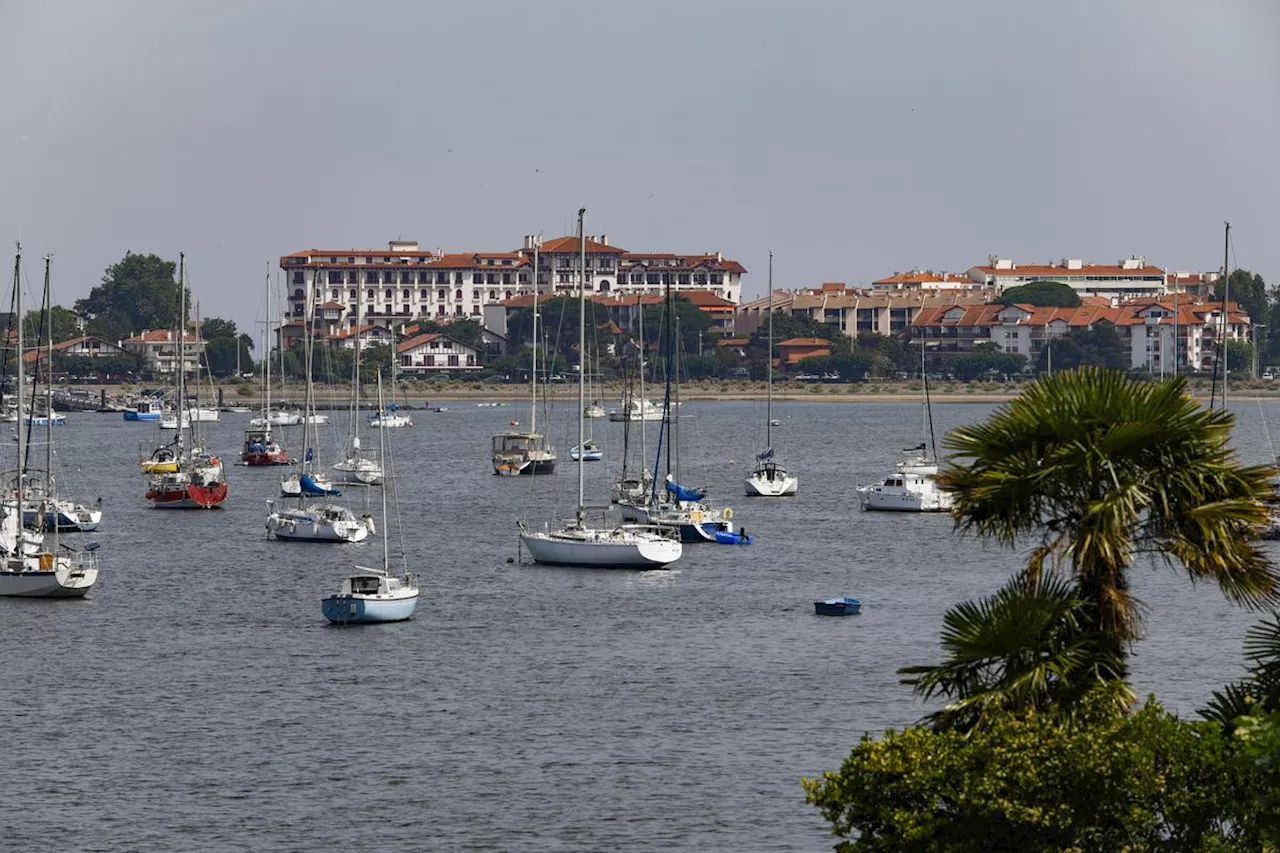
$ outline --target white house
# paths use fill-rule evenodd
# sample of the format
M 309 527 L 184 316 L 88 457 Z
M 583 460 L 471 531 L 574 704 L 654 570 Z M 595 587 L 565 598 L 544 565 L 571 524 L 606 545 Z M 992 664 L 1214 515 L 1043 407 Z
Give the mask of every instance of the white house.
M 434 371 L 445 372 L 472 372 L 481 369 L 481 359 L 477 349 L 452 339 L 441 333 L 426 333 L 411 338 L 399 344 L 397 348 L 399 372 L 409 374 L 428 374 Z
M 142 358 L 144 371 L 157 374 L 173 374 L 178 361 L 176 336 L 173 330 L 148 330 L 121 342 L 122 349 L 139 354 Z M 183 372 L 191 373 L 199 369 L 205 345 L 204 340 L 188 334 L 185 339 Z

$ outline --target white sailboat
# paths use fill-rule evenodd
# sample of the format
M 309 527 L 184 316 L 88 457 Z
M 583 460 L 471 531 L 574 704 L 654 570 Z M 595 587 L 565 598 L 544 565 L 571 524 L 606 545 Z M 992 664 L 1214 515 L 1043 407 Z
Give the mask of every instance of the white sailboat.
M 24 429 L 25 401 L 25 380 L 22 360 L 19 356 L 16 367 L 16 403 L 19 419 L 17 434 L 17 476 L 15 493 L 0 500 L 0 596 L 65 598 L 85 596 L 96 582 L 99 571 L 96 556 L 97 543 L 88 543 L 83 550 L 72 550 L 60 541 L 56 527 L 52 535 L 52 548 L 45 548 L 44 534 L 24 528 L 22 507 L 27 498 L 25 473 L 28 426 Z M 15 255 L 14 280 L 15 317 L 22 318 L 21 281 L 21 245 Z M 23 324 L 20 319 L 17 323 L 17 353 L 24 353 Z M 50 258 L 46 256 L 45 279 L 48 286 Z
M 539 243 L 534 244 L 534 272 L 532 322 L 532 360 L 530 376 L 531 398 L 530 431 L 508 431 L 496 434 L 492 438 L 492 452 L 491 461 L 495 475 L 507 476 L 554 474 L 557 457 L 543 435 L 537 432 L 538 389 L 537 376 L 538 324 L 538 293 Z
M 772 429 L 774 422 L 772 412 L 773 364 L 773 311 L 772 307 L 773 287 L 772 271 L 773 255 L 772 250 L 769 254 L 769 271 L 768 280 L 769 294 L 768 317 L 767 390 L 766 439 L 764 450 L 756 455 L 756 467 L 744 483 L 746 496 L 778 497 L 795 495 L 798 490 L 798 477 L 788 473 L 777 459 L 772 440 Z
M 349 434 L 345 458 L 332 466 L 334 480 L 340 483 L 358 485 L 374 485 L 381 484 L 383 480 L 383 470 L 379 461 L 364 454 L 362 450 L 359 432 L 360 413 L 359 408 L 360 384 L 360 369 L 363 341 L 358 333 L 355 339 L 355 351 L 352 370 L 352 395 L 349 419 Z M 379 416 L 385 411 L 380 395 L 378 410 Z M 357 301 L 357 319 L 360 315 L 361 303 Z M 379 423 L 383 428 L 390 424 Z
M 300 487 L 297 508 L 277 509 L 273 500 L 267 500 L 268 514 L 266 521 L 268 536 L 281 540 L 338 543 L 364 541 L 373 531 L 372 518 L 358 518 L 349 508 L 328 502 L 303 505 L 308 497 L 333 493 L 332 489 L 326 490 L 314 479 L 318 474 L 313 467 L 313 453 L 308 444 L 311 424 L 310 418 L 303 418 L 302 445 L 306 450 L 298 473 Z M 305 412 L 309 414 L 314 410 L 314 394 L 312 373 L 314 344 L 313 339 L 312 316 L 309 298 L 303 339 L 306 382 Z
M 587 525 L 584 484 L 584 461 L 580 458 L 577 463 L 578 473 L 578 504 L 574 519 L 555 529 L 531 532 L 521 523 L 520 540 L 536 563 L 598 568 L 659 568 L 677 560 L 682 555 L 682 546 L 677 538 L 665 535 L 647 526 L 623 525 L 596 528 Z M 579 354 L 578 447 L 585 442 L 585 299 L 586 270 L 584 226 L 585 209 L 579 209 L 578 232 L 580 253 L 579 300 Z
M 339 624 L 360 624 L 402 621 L 412 616 L 419 598 L 419 590 L 406 568 L 402 578 L 391 574 L 389 548 L 390 532 L 387 494 L 393 483 L 388 483 L 382 488 L 381 508 L 384 528 L 382 568 L 356 567 L 357 573 L 344 579 L 337 594 L 322 600 L 322 614 L 331 622 Z M 389 462 L 385 434 L 380 433 L 380 457 Z M 378 392 L 380 409 L 382 404 L 381 373 L 378 378 Z
M 953 505 L 953 496 L 939 487 L 935 479 L 939 469 L 935 445 L 932 453 L 928 450 L 933 441 L 932 417 L 925 357 L 925 341 L 921 339 L 921 372 L 923 384 L 923 428 L 926 440 L 914 447 L 904 449 L 904 457 L 896 464 L 894 472 L 878 483 L 860 486 L 857 490 L 860 507 L 865 511 L 917 512 L 949 512 Z

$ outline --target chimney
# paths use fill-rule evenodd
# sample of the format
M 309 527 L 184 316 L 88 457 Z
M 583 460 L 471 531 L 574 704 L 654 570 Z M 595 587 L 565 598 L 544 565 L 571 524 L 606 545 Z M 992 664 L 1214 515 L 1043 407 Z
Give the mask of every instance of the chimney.
M 608 237 L 607 233 L 602 233 L 599 238 L 599 242 L 604 245 L 608 245 Z

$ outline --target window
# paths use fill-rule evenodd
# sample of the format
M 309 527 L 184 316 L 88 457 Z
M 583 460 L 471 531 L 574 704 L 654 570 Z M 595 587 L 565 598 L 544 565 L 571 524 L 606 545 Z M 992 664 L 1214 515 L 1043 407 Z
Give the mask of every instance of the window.
M 343 284 L 343 275 L 341 271 L 335 270 L 328 270 L 328 280 L 330 284 Z
M 358 291 L 357 288 L 349 288 L 348 295 L 348 299 L 356 299 Z
M 691 278 L 690 274 L 682 273 L 677 276 L 677 280 L 679 284 L 687 285 L 691 283 Z
M 489 290 L 487 297 L 490 301 L 495 301 L 497 298 L 497 290 Z
M 517 279 L 517 284 L 527 284 L 529 280 L 528 274 L 523 272 L 518 274 Z M 509 283 L 504 280 L 504 284 Z
M 429 290 L 426 288 L 421 288 L 419 292 L 419 298 L 422 302 L 428 300 L 429 296 Z
M 384 298 L 390 301 L 393 297 L 393 288 L 386 288 L 384 291 Z
M 511 299 L 513 294 L 512 295 L 512 291 L 508 290 L 505 293 L 505 299 Z
M 463 290 L 458 288 L 455 293 L 455 300 L 461 301 L 464 297 Z
M 443 302 L 446 298 L 446 291 L 443 289 L 438 289 L 437 294 L 437 299 Z
M 455 273 L 454 282 L 457 286 L 463 283 L 463 274 L 462 272 Z
M 380 281 L 380 273 L 375 270 L 370 270 L 366 272 L 366 284 L 378 284 Z M 372 290 L 369 295 L 372 297 Z
M 401 298 L 404 300 L 409 300 L 411 292 L 409 288 L 403 288 L 401 292 Z
M 511 273 L 507 272 L 503 272 L 501 276 L 501 283 L 505 285 L 511 283 Z
M 491 284 L 496 284 L 496 273 L 488 273 L 486 277 L 486 283 Z
M 303 271 L 299 270 L 293 271 L 292 279 L 292 283 L 297 284 L 305 284 L 305 280 Z
M 447 362 L 449 367 L 455 367 L 459 366 L 459 357 L 456 355 L 449 355 L 447 358 Z
M 457 305 L 455 308 L 455 316 L 463 316 L 463 306 Z
M 481 312 L 479 305 L 473 305 L 471 309 L 471 314 L 474 316 L 479 316 Z
M 401 284 L 412 284 L 413 282 L 414 274 L 409 271 L 405 271 L 401 273 Z
M 437 313 L 438 316 L 445 316 L 445 306 L 442 304 L 438 306 Z
M 417 282 L 419 284 L 431 284 L 431 273 L 426 271 L 421 271 L 418 273 Z
M 723 275 L 720 273 L 712 273 L 710 277 L 711 284 L 718 285 L 723 284 Z
M 375 290 L 372 288 L 367 288 L 365 296 L 369 300 L 373 300 L 375 296 Z
M 623 285 L 627 284 L 627 275 L 624 273 L 620 273 L 617 277 L 618 284 Z

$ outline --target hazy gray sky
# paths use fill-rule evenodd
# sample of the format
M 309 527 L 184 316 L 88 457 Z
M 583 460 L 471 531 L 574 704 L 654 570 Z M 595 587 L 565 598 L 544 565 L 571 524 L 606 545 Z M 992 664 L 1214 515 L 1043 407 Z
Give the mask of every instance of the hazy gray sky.
M 0 0 L 0 233 L 7 242 L 21 235 L 29 257 L 55 253 L 55 297 L 64 305 L 85 294 L 126 250 L 189 255 L 191 281 L 207 315 L 230 316 L 244 328 L 263 316 L 262 281 L 280 255 L 305 248 L 366 248 L 399 236 L 451 251 L 513 249 L 524 233 L 566 234 L 578 206 L 587 206 L 589 231 L 631 250 L 720 251 L 747 264 L 747 295 L 763 293 L 769 247 L 778 286 L 867 281 L 909 267 L 962 270 L 995 252 L 1027 263 L 1063 256 L 1108 263 L 1135 253 L 1177 269 L 1212 269 L 1221 263 L 1221 221 L 1232 220 L 1238 264 L 1280 280 L 1280 5 L 1271 0 L 841 2 L 706 0 L 573 3 L 304 0 Z

